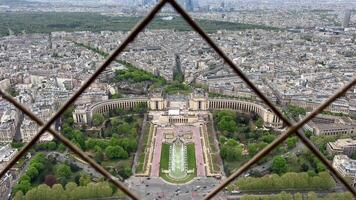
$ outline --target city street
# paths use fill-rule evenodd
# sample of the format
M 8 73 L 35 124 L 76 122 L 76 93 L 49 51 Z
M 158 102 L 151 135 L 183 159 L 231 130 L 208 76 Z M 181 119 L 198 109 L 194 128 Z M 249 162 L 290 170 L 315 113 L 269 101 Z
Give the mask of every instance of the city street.
M 125 182 L 129 187 L 143 198 L 152 200 L 156 199 L 183 200 L 196 200 L 201 199 L 209 192 L 221 182 L 214 178 L 208 177 L 200 178 L 196 178 L 189 183 L 182 185 L 176 185 L 165 182 L 160 178 L 133 177 L 132 177 L 125 181 Z M 223 192 L 216 199 L 225 199 Z

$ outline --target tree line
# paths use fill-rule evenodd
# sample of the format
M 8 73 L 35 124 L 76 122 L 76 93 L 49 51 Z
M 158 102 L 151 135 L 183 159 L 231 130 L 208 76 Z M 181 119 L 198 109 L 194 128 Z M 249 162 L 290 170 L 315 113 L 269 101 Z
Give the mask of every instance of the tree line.
M 316 193 L 315 192 L 311 192 L 307 193 L 308 194 L 304 196 L 304 199 L 302 193 L 289 194 L 291 193 L 282 192 L 278 194 L 266 195 L 245 195 L 240 198 L 240 200 L 269 200 L 273 199 L 274 200 L 352 200 L 353 198 L 352 194 L 347 192 L 333 193 L 328 194 L 323 197 L 318 197 Z
M 24 195 L 21 191 L 17 192 L 13 200 L 77 200 L 93 198 L 102 198 L 115 196 L 122 197 L 122 192 L 115 193 L 108 182 L 90 183 L 84 186 L 79 186 L 73 182 L 68 182 L 64 188 L 61 184 L 56 184 L 51 187 L 44 184 L 38 186 L 34 188 L 29 191 Z
M 309 174 L 305 172 L 300 173 L 290 172 L 284 174 L 280 176 L 276 174 L 265 176 L 260 178 L 250 177 L 245 177 L 238 179 L 235 186 L 239 189 L 247 191 L 250 190 L 255 190 L 266 191 L 273 190 L 294 189 L 312 189 L 321 190 L 330 189 L 336 186 L 336 184 L 334 180 L 330 174 L 326 172 L 321 172 L 314 176 L 307 175 Z
M 58 31 L 90 31 L 97 32 L 106 30 L 111 31 L 130 31 L 139 21 L 142 17 L 112 16 L 102 15 L 98 13 L 80 12 L 81 13 L 71 12 L 8 12 L 6 13 L 0 13 L 0 35 L 4 36 L 9 34 L 10 30 L 16 34 L 23 33 L 48 33 Z M 215 32 L 219 30 L 244 30 L 253 29 L 276 30 L 280 30 L 280 29 L 273 27 L 261 25 L 238 23 L 198 19 L 196 21 L 208 32 Z M 193 29 L 180 17 L 175 17 L 172 21 L 167 21 L 159 18 L 155 19 L 148 25 L 147 29 L 172 29 L 180 31 L 190 31 Z
M 31 183 L 39 174 L 42 170 L 44 170 L 46 162 L 45 156 L 43 153 L 39 153 L 32 158 L 29 164 L 28 169 L 25 173 L 19 180 L 18 182 L 13 189 L 13 193 L 20 191 L 24 193 L 25 193 L 30 190 L 32 184 Z

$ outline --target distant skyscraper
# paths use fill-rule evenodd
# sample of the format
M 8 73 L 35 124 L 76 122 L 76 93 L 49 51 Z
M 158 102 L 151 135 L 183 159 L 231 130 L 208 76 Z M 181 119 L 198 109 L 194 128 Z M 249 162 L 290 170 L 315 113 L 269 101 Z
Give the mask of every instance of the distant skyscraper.
M 150 6 L 157 2 L 157 0 L 142 0 L 142 5 L 145 6 Z
M 178 0 L 177 2 L 188 11 L 190 12 L 194 10 L 194 4 L 193 0 Z
M 189 11 L 190 12 L 194 10 L 193 0 L 186 0 L 186 5 L 185 6 L 188 12 Z
M 345 13 L 344 21 L 343 24 L 344 29 L 345 28 L 349 27 L 351 16 L 351 10 L 347 10 Z

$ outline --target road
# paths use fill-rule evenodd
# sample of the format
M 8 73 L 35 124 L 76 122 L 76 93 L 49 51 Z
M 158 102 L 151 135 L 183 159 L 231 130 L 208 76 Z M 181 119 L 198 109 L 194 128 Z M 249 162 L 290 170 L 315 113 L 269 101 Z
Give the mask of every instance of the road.
M 209 177 L 202 177 L 196 178 L 192 181 L 186 184 L 182 185 L 177 185 L 165 182 L 160 178 L 133 177 L 132 177 L 131 177 L 124 182 L 129 186 L 129 188 L 135 192 L 144 199 L 157 200 L 196 200 L 201 199 L 216 186 L 221 182 L 215 178 Z M 215 199 L 222 200 L 226 198 L 224 193 L 220 193 Z

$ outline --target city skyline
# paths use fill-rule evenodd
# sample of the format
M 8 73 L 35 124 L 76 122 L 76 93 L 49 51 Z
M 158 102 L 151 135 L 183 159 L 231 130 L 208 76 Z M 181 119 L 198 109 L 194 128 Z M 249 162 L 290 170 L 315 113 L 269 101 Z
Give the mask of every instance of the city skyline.
M 310 3 L 306 1 L 288 2 L 278 5 L 279 1 L 243 1 L 237 8 L 227 1 L 208 1 L 206 5 L 190 0 L 178 1 L 192 18 L 191 24 L 197 23 L 206 31 L 206 35 L 187 25 L 183 18 L 173 13 L 173 7 L 165 6 L 148 27 L 135 26 L 154 5 L 154 1 L 139 1 L 128 6 L 116 6 L 119 1 L 93 1 L 84 3 L 63 0 L 53 1 L 39 0 L 30 2 L 16 2 L 0 1 L 0 85 L 0 173 L 0 199 L 28 200 L 77 199 L 191 199 L 224 199 L 237 198 L 243 200 L 266 199 L 315 200 L 338 199 L 353 199 L 356 182 L 356 64 L 356 17 L 352 1 Z M 14 102 L 18 102 L 36 116 L 30 115 Z M 43 131 L 40 124 L 51 121 Z M 22 153 L 24 146 L 31 151 Z M 73 99 L 79 89 L 80 95 Z M 40 131 L 44 133 L 40 136 L 35 135 Z

